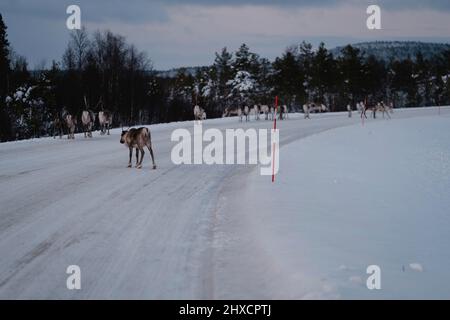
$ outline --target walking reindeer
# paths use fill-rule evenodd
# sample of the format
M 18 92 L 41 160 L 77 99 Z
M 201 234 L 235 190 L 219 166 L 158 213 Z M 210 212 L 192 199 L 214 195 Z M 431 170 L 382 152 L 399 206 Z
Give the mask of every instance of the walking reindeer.
M 377 110 L 381 112 L 382 112 L 383 119 L 385 118 L 385 114 L 388 119 L 390 119 L 391 118 L 390 113 L 390 107 L 389 105 L 385 105 L 383 101 L 381 101 L 381 102 L 377 104 Z
M 205 120 L 206 118 L 206 113 L 204 109 L 197 105 L 195 105 L 193 110 L 194 116 L 194 120 Z
M 75 132 L 77 124 L 77 121 L 76 116 L 68 113 L 66 115 L 65 113 L 64 119 L 66 126 L 68 130 L 68 139 L 75 139 Z
M 152 159 L 153 169 L 156 169 L 156 165 L 154 159 L 154 157 L 151 140 L 151 135 L 149 129 L 145 127 L 137 128 L 132 128 L 128 130 L 122 130 L 120 142 L 121 144 L 125 144 L 129 149 L 129 160 L 128 167 L 131 168 L 132 166 L 132 157 L 133 149 L 136 149 L 136 168 L 141 169 L 144 156 L 144 147 L 147 147 L 150 153 Z M 139 152 L 141 156 L 139 160 Z
M 101 132 L 99 133 L 102 135 L 106 135 L 104 134 L 110 135 L 110 129 L 112 126 L 113 118 L 113 114 L 108 110 L 104 110 L 103 108 L 103 104 L 100 99 L 99 105 L 100 104 L 102 105 L 102 109 L 98 114 L 99 123 Z
M 94 126 L 95 120 L 95 116 L 94 112 L 89 109 L 89 106 L 87 102 L 86 96 L 84 96 L 84 101 L 86 109 L 82 111 L 82 113 L 81 120 L 85 139 L 86 137 L 92 138 L 92 130 Z
M 249 112 L 255 116 L 255 120 L 260 120 L 260 108 L 259 106 L 255 104 L 253 108 Z
M 383 101 L 382 101 L 375 104 L 377 105 L 366 106 L 364 102 L 359 102 L 359 106 L 361 110 L 361 118 L 364 116 L 367 120 L 367 116 L 366 114 L 367 110 L 371 110 L 372 111 L 372 115 L 375 120 L 376 116 L 377 111 L 382 113 L 383 118 L 385 118 L 385 116 L 389 119 L 391 118 L 390 113 L 391 112 L 390 105 L 385 105 Z
M 303 106 L 304 116 L 305 119 L 311 119 L 310 116 L 310 108 L 308 104 L 304 104 Z
M 60 114 L 58 113 L 54 118 L 52 126 L 53 132 L 53 138 L 57 138 L 56 137 L 58 134 L 60 138 L 61 139 L 64 133 L 63 126 L 64 128 L 64 121 Z
M 268 105 L 262 105 L 260 106 L 260 110 L 265 116 L 265 120 L 269 120 L 269 115 L 270 109 Z
M 375 119 L 376 117 L 377 106 L 375 105 L 368 106 L 363 102 L 361 101 L 359 105 L 360 105 L 361 111 L 361 118 L 365 117 L 367 120 L 367 117 L 366 112 L 369 111 L 367 110 L 372 111 L 373 118 Z

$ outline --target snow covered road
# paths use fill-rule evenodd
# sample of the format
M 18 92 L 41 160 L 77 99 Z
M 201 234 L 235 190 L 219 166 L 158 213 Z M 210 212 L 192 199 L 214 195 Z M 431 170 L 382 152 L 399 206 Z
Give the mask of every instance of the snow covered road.
M 237 275 L 235 265 L 239 262 L 240 254 L 251 255 L 252 242 L 245 249 L 230 252 L 226 239 L 245 240 L 248 230 L 238 221 L 224 221 L 224 205 L 247 201 L 236 191 L 244 189 L 244 180 L 256 166 L 237 166 L 175 165 L 171 162 L 170 153 L 174 143 L 170 141 L 171 130 L 182 127 L 192 130 L 193 121 L 150 126 L 158 169 L 152 171 L 147 151 L 143 170 L 126 169 L 128 152 L 119 142 L 120 130 L 113 130 L 111 136 L 100 136 L 96 132 L 93 139 L 85 139 L 79 134 L 74 141 L 47 138 L 0 144 L 0 298 L 14 299 L 21 298 L 146 298 L 188 299 L 229 297 L 244 298 L 260 297 L 252 293 L 265 290 L 263 297 L 274 298 L 286 296 L 260 279 L 271 275 L 266 271 L 279 270 L 268 267 L 273 261 L 264 259 L 263 255 L 256 255 L 260 267 L 247 278 Z M 312 115 L 313 120 L 304 120 L 301 115 L 290 115 L 291 119 L 279 123 L 281 145 L 327 130 L 348 125 L 360 125 L 359 117 L 347 118 L 346 113 L 336 114 Z M 204 121 L 204 128 L 271 127 L 269 120 L 239 124 L 236 118 Z M 81 269 L 81 290 L 67 290 L 66 285 L 66 267 L 77 264 Z M 400 118 L 437 115 L 437 108 L 395 110 L 392 125 Z M 450 115 L 450 108 L 440 108 L 443 117 Z M 239 286 L 244 287 L 252 290 L 240 290 Z M 278 274 L 274 272 L 272 276 L 276 279 Z M 285 277 L 280 282 L 290 280 Z

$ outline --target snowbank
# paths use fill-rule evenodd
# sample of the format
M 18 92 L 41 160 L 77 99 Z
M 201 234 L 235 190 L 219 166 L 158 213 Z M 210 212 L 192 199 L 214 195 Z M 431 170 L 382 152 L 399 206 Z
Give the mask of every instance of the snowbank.
M 231 270 L 242 281 L 253 281 L 259 285 L 251 285 L 253 291 L 242 288 L 243 297 L 258 298 L 450 298 L 450 292 L 450 210 L 450 117 L 446 115 L 396 120 L 378 120 L 328 131 L 291 143 L 280 150 L 280 171 L 273 185 L 269 177 L 259 176 L 259 170 L 254 170 L 238 192 L 239 198 L 231 211 L 242 233 L 235 239 L 218 234 L 217 246 L 225 246 L 224 253 L 234 251 L 240 263 Z M 381 290 L 368 290 L 366 268 L 370 265 L 378 265 L 381 269 Z M 221 265 L 226 265 L 226 260 L 218 261 L 219 281 Z M 223 288 L 221 297 L 228 297 L 226 293 L 230 288 Z M 226 223 L 232 223 L 232 216 L 224 218 Z

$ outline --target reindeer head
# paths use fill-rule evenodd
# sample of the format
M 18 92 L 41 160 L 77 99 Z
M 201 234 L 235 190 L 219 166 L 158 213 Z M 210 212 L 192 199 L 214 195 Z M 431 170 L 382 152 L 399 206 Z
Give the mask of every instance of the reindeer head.
M 124 130 L 122 129 L 121 137 L 120 139 L 120 143 L 123 144 L 126 142 L 126 136 L 128 132 L 128 130 Z

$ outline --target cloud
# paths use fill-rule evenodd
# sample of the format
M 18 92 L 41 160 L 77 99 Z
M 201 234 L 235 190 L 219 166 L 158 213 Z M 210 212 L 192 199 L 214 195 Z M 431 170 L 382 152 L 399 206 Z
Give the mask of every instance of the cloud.
M 250 5 L 261 6 L 284 7 L 322 8 L 326 7 L 330 8 L 342 5 L 359 6 L 364 5 L 377 4 L 387 9 L 394 10 L 420 9 L 443 10 L 450 10 L 450 1 L 446 0 L 373 0 L 166 0 L 165 3 L 179 5 L 183 4 L 188 5 L 217 6 L 245 6 Z
M 163 1 L 155 1 L 135 0 L 131 1 L 111 0 L 41 0 L 37 1 L 25 0 L 3 0 L 0 6 L 1 12 L 23 19 L 30 18 L 46 20 L 60 20 L 66 18 L 66 8 L 70 5 L 74 4 L 80 6 L 82 15 L 82 19 L 86 22 L 99 22 L 101 21 L 108 22 L 120 21 L 130 23 L 142 23 L 150 21 L 154 21 L 163 22 L 167 20 L 167 13 L 166 6 Z
M 439 38 L 443 41 L 450 41 L 450 1 L 386 0 L 336 0 L 314 1 L 234 0 L 176 0 L 154 1 L 136 0 L 132 1 L 106 0 L 38 0 L 1 0 L 0 9 L 7 23 L 10 41 L 16 51 L 27 56 L 32 66 L 45 58 L 49 63 L 51 59 L 60 60 L 67 43 L 69 32 L 65 27 L 66 7 L 70 4 L 79 4 L 82 11 L 82 23 L 91 31 L 108 29 L 124 36 L 141 50 L 145 50 L 152 59 L 156 68 L 163 69 L 178 66 L 209 64 L 214 60 L 214 52 L 226 46 L 233 50 L 244 42 L 250 45 L 251 49 L 270 59 L 280 54 L 289 45 L 306 40 L 316 44 L 323 40 L 328 46 L 341 45 L 351 42 L 390 39 L 426 40 Z M 369 31 L 365 26 L 366 6 L 370 3 L 381 4 L 383 31 Z

